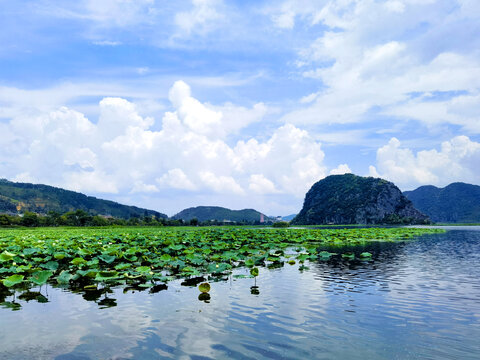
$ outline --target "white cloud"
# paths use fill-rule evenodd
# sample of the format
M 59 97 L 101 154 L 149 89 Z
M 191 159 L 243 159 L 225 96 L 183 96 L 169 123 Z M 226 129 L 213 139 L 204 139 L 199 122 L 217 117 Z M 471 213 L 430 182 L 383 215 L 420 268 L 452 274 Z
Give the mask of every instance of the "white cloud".
M 347 164 L 340 164 L 337 168 L 333 169 L 330 171 L 330 175 L 340 175 L 348 173 L 353 173 Z
M 282 29 L 293 29 L 298 18 L 303 19 L 308 19 L 309 23 L 315 23 L 315 15 L 319 8 L 325 6 L 326 0 L 285 0 L 281 4 L 275 3 L 275 5 L 266 9 L 266 12 L 269 14 L 272 21 L 275 26 Z
M 177 114 L 182 123 L 186 125 L 191 130 L 196 133 L 208 135 L 219 131 L 222 118 L 222 113 L 213 110 L 201 103 L 190 95 L 190 87 L 182 81 L 176 81 L 169 93 L 169 98 L 174 106 L 177 108 Z
M 231 193 L 235 194 L 239 194 L 241 195 L 245 193 L 241 187 L 232 177 L 228 176 L 218 176 L 211 172 L 203 171 L 198 174 L 202 182 L 208 187 L 218 193 L 231 194 Z
M 274 183 L 276 188 L 283 193 L 290 193 L 302 197 L 312 184 L 325 176 L 326 169 L 323 164 L 324 154 L 319 143 L 314 140 L 305 130 L 301 130 L 290 124 L 286 124 L 275 131 L 270 139 L 263 143 L 259 143 L 255 138 L 245 142 L 240 140 L 234 148 L 235 156 L 235 170 L 241 173 L 263 174 L 268 179 Z
M 155 193 L 159 192 L 159 190 L 155 185 L 151 184 L 146 184 L 141 181 L 136 181 L 133 186 L 131 193 Z
M 262 174 L 253 174 L 250 176 L 249 183 L 249 189 L 256 193 L 263 194 L 269 194 L 278 193 L 278 190 L 276 190 L 274 183 L 268 179 Z
M 415 119 L 429 125 L 449 124 L 461 126 L 466 133 L 476 134 L 480 132 L 478 117 L 472 114 L 478 113 L 478 94 L 480 87 L 480 60 L 478 46 L 472 46 L 472 41 L 476 41 L 470 28 L 480 20 L 479 7 L 466 0 L 461 7 L 453 8 L 446 2 L 424 1 L 346 1 L 320 2 L 312 12 L 313 19 L 303 14 L 302 4 L 296 7 L 292 1 L 284 1 L 281 6 L 291 18 L 307 17 L 307 24 L 317 23 L 327 27 L 310 46 L 300 51 L 298 65 L 304 76 L 319 80 L 326 88 L 316 96 L 310 95 L 300 99 L 300 108 L 286 115 L 282 120 L 296 124 L 342 124 L 366 122 L 376 118 L 369 113 L 373 109 L 380 115 L 394 115 L 398 121 Z M 421 96 L 412 99 L 411 93 L 453 92 L 452 94 L 433 102 Z M 456 41 L 449 41 L 445 34 L 455 34 Z M 471 11 L 468 15 L 463 7 L 469 7 Z M 460 90 L 463 94 L 454 94 Z
M 450 140 L 442 143 L 439 151 L 435 149 L 418 151 L 416 154 L 410 149 L 402 147 L 400 141 L 393 137 L 388 144 L 378 149 L 377 154 L 377 167 L 370 166 L 370 175 L 382 177 L 392 181 L 402 188 L 412 188 L 422 185 L 430 184 L 440 186 L 445 186 L 452 182 L 459 181 L 471 183 L 478 183 L 480 176 L 480 143 L 471 140 L 465 136 L 456 136 Z
M 94 46 L 95 45 L 102 46 L 118 46 L 122 44 L 122 43 L 118 41 L 104 40 L 99 40 L 97 41 L 93 41 Z
M 166 112 L 157 126 L 153 118 L 140 115 L 135 104 L 122 98 L 110 97 L 102 99 L 99 103 L 99 118 L 95 124 L 82 113 L 65 107 L 47 113 L 37 110 L 38 117 L 18 116 L 2 126 L 9 139 L 2 138 L 2 147 L 0 151 L 0 172 L 11 179 L 15 178 L 50 184 L 88 193 L 111 193 L 120 197 L 129 194 L 134 198 L 147 193 L 150 198 L 167 196 L 172 189 L 208 201 L 205 196 L 218 194 L 239 199 L 254 194 L 251 206 L 265 203 L 261 195 L 275 194 L 300 201 L 311 185 L 327 174 L 323 163 L 324 155 L 320 145 L 309 133 L 290 124 L 286 124 L 274 130 L 266 139 L 261 141 L 253 137 L 229 145 L 225 138 L 254 122 L 261 121 L 269 109 L 261 103 L 248 108 L 229 103 L 215 106 L 201 102 L 192 96 L 190 87 L 185 82 L 176 82 L 168 93 L 174 109 Z M 285 207 L 280 200 L 277 206 Z M 156 208 L 162 210 L 161 204 Z
M 105 174 L 102 170 L 98 171 L 88 171 L 68 172 L 64 174 L 63 179 L 66 188 L 75 191 L 91 193 L 110 193 L 115 194 L 119 192 L 119 189 L 115 180 L 114 176 Z
M 193 32 L 204 34 L 213 29 L 218 21 L 222 19 L 222 15 L 218 9 L 222 4 L 222 0 L 192 0 L 193 7 L 190 11 L 180 12 L 175 15 L 175 22 L 181 32 L 176 36 L 182 36 L 189 35 Z
M 195 190 L 196 186 L 191 182 L 183 171 L 178 168 L 174 168 L 176 169 L 171 169 L 161 177 L 157 179 L 158 183 L 168 188 L 169 187 L 177 189 L 188 190 Z
M 58 6 L 51 2 L 47 2 L 39 6 L 39 10 L 54 16 L 67 18 L 88 20 L 98 27 L 105 28 L 128 27 L 136 25 L 143 21 L 148 21 L 154 7 L 154 0 L 104 0 L 100 1 L 92 0 L 82 0 L 71 4 L 62 4 Z

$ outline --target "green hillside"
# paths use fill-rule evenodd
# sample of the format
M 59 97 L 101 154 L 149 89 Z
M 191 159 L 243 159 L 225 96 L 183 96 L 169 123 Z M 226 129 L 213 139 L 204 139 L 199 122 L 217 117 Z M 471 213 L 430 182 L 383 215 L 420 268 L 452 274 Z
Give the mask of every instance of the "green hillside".
M 128 219 L 132 217 L 155 216 L 159 218 L 167 218 L 166 215 L 153 210 L 149 210 L 132 206 L 123 205 L 112 201 L 99 199 L 76 192 L 50 186 L 25 183 L 18 183 L 9 181 L 4 179 L 0 179 L 0 213 L 23 213 L 27 211 L 33 212 L 41 214 L 46 214 L 50 211 L 55 211 L 59 213 L 63 213 L 80 209 L 88 212 L 93 215 L 103 215 L 112 216 L 118 218 Z
M 427 215 L 435 222 L 460 223 L 476 223 L 480 222 L 480 186 L 458 182 L 449 185 L 443 188 L 438 188 L 434 186 L 422 186 L 412 191 L 405 191 L 404 194 L 408 199 L 412 201 L 415 207 Z
M 261 217 L 261 213 L 253 209 L 233 210 L 221 207 L 213 206 L 199 206 L 197 207 L 187 208 L 172 217 L 174 219 L 189 221 L 195 218 L 201 222 L 216 220 L 217 221 L 224 221 L 254 223 L 259 222 Z M 269 220 L 268 216 L 264 216 L 265 221 Z
M 357 176 L 352 174 L 331 175 L 315 183 L 306 194 L 303 207 L 299 214 L 290 222 L 294 224 L 398 224 L 423 223 L 428 222 L 428 217 L 418 211 L 393 183 L 379 178 Z

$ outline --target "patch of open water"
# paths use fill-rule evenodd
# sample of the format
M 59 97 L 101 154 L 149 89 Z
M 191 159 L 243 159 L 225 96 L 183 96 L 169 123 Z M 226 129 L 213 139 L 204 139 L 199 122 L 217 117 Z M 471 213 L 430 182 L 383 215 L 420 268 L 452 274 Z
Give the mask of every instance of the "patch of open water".
M 105 359 L 161 359 L 165 358 L 200 359 L 476 359 L 480 357 L 480 232 L 471 230 L 450 230 L 443 234 L 423 236 L 418 241 L 390 244 L 373 244 L 368 248 L 373 254 L 373 260 L 366 262 L 335 260 L 308 264 L 310 269 L 300 272 L 297 264 L 271 270 L 262 267 L 256 281 L 259 294 L 251 292 L 255 279 L 233 279 L 212 283 L 209 302 L 200 301 L 198 288 L 182 286 L 180 281 L 169 282 L 168 289 L 152 293 L 145 291 L 126 291 L 120 287 L 107 294 L 93 293 L 85 297 L 57 288 L 42 288 L 41 293 L 48 299 L 48 303 L 16 298 L 15 302 L 21 305 L 19 312 L 0 307 L 0 359 L 47 359 L 70 360 Z M 247 269 L 235 272 L 247 274 Z

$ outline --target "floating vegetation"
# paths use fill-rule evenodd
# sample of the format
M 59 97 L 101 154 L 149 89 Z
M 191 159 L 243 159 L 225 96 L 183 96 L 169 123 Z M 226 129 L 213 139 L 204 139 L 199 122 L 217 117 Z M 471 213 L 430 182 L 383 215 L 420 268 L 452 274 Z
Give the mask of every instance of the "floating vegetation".
M 286 262 L 292 265 L 298 263 L 301 271 L 306 270 L 305 261 L 327 261 L 332 257 L 340 257 L 347 261 L 358 259 L 364 261 L 372 258 L 372 254 L 366 252 L 354 254 L 350 247 L 364 245 L 373 241 L 387 242 L 408 240 L 420 235 L 441 232 L 445 230 L 409 228 L 315 229 L 277 229 L 234 227 L 213 227 L 209 228 L 120 228 L 88 229 L 71 228 L 20 230 L 0 230 L 0 292 L 8 294 L 16 289 L 27 291 L 31 288 L 48 283 L 57 286 L 66 287 L 74 291 L 83 291 L 85 296 L 100 298 L 102 288 L 123 283 L 127 289 L 140 289 L 151 288 L 152 293 L 167 289 L 165 283 L 173 279 L 185 279 L 185 286 L 195 286 L 207 278 L 212 282 L 224 279 L 235 267 L 250 267 L 250 274 L 243 277 L 257 277 L 259 273 L 258 267 L 279 268 Z M 335 248 L 335 252 L 319 251 L 320 246 Z M 106 297 L 102 302 L 103 306 L 114 306 Z M 203 283 L 198 287 L 203 294 L 206 287 L 207 283 Z M 342 246 L 350 246 L 349 251 L 342 251 Z M 35 292 L 33 298 L 43 300 Z
M 198 288 L 199 288 L 199 291 L 203 293 L 208 293 L 210 291 L 211 287 L 209 283 L 205 282 L 203 283 L 201 283 Z

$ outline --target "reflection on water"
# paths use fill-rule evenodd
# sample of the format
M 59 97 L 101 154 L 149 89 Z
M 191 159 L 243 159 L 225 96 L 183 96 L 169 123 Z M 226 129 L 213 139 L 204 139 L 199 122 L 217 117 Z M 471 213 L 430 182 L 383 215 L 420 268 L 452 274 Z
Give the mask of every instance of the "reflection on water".
M 355 253 L 366 251 L 372 253 L 372 258 L 364 261 L 335 258 L 308 264 L 310 270 L 298 271 L 298 264 L 272 269 L 261 268 L 258 278 L 229 279 L 217 282 L 210 281 L 210 293 L 199 293 L 196 285 L 206 279 L 197 278 L 187 282 L 176 281 L 148 289 L 137 287 L 89 290 L 78 293 L 47 287 L 16 293 L 0 293 L 0 358 L 11 359 L 154 359 L 169 358 L 214 359 L 278 359 L 321 358 L 384 359 L 480 359 L 480 231 L 450 231 L 445 234 L 440 234 L 398 244 L 373 244 L 362 249 L 352 248 Z M 248 275 L 248 269 L 239 271 Z

